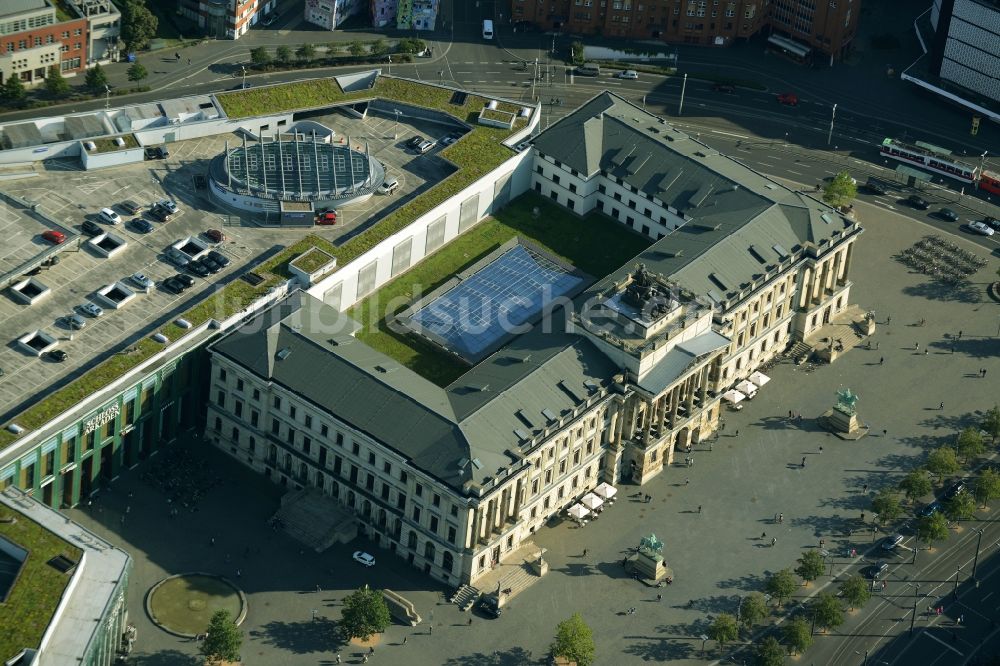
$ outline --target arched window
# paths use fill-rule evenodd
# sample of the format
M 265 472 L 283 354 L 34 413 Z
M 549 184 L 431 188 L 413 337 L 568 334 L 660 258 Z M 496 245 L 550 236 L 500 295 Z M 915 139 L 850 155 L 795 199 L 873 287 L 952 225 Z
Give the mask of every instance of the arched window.
M 416 533 L 412 531 L 408 533 L 407 545 L 410 550 L 416 550 L 417 546 L 417 537 Z

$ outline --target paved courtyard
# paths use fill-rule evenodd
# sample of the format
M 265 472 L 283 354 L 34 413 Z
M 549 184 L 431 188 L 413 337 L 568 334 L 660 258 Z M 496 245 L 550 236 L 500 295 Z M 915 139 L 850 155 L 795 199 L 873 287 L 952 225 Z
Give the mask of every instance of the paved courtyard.
M 771 382 L 740 412 L 726 412 L 726 427 L 716 442 L 699 444 L 692 467 L 673 467 L 641 489 L 653 497 L 647 504 L 630 497 L 640 489 L 622 485 L 618 502 L 583 529 L 564 522 L 536 533 L 534 542 L 548 550 L 551 573 L 513 599 L 501 619 L 491 620 L 466 614 L 442 601 L 443 589 L 400 560 L 360 539 L 317 556 L 264 525 L 278 504 L 279 490 L 215 451 L 200 451 L 197 440 L 186 444 L 214 468 L 223 481 L 192 511 L 170 519 L 164 497 L 140 478 L 160 455 L 119 479 L 110 492 L 70 515 L 120 544 L 137 558 L 129 592 L 132 621 L 139 627 L 135 664 L 178 664 L 198 646 L 155 629 L 144 615 L 141 602 L 150 585 L 167 575 L 187 571 L 217 572 L 238 581 L 250 599 L 243 655 L 246 664 L 332 664 L 339 650 L 345 663 L 360 663 L 361 651 L 341 645 L 333 630 L 342 597 L 365 582 L 395 590 L 412 600 L 426 622 L 415 628 L 393 625 L 381 639 L 372 663 L 461 666 L 541 663 L 558 622 L 579 611 L 594 630 L 599 664 L 700 663 L 703 631 L 714 613 L 736 611 L 740 596 L 759 589 L 767 573 L 793 564 L 802 551 L 824 539 L 838 569 L 851 563 L 846 553 L 854 545 L 862 555 L 871 545 L 870 530 L 846 537 L 868 507 L 863 485 L 872 493 L 895 482 L 931 448 L 950 440 L 958 428 L 974 423 L 997 401 L 1000 306 L 985 295 L 985 285 L 998 268 L 994 257 L 965 290 L 938 286 L 890 258 L 930 230 L 917 223 L 858 204 L 866 234 L 857 246 L 852 301 L 876 312 L 878 327 L 871 349 L 855 348 L 835 363 L 809 372 L 785 362 L 770 369 Z M 625 552 L 651 531 L 665 542 L 664 553 L 676 576 L 673 585 L 657 591 L 627 577 L 619 564 Z M 859 414 L 875 434 L 856 442 L 843 442 L 818 428 L 814 419 L 832 406 L 841 386 L 860 393 Z M 377 566 L 367 570 L 350 561 L 350 551 L 363 547 L 376 555 Z M 789 411 L 802 415 L 802 420 L 789 420 Z

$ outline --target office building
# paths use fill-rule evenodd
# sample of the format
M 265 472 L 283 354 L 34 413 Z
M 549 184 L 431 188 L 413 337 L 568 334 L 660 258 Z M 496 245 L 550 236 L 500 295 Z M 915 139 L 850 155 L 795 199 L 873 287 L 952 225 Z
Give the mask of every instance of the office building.
M 15 75 L 28 87 L 43 82 L 49 67 L 58 65 L 63 75 L 72 75 L 84 71 L 89 60 L 88 19 L 73 12 L 70 7 L 59 0 L 9 0 L 0 4 L 0 84 Z

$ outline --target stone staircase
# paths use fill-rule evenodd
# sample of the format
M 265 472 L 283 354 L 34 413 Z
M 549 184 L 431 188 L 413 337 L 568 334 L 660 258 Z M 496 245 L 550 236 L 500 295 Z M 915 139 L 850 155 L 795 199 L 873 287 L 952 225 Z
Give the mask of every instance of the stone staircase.
M 502 582 L 503 588 L 512 590 L 507 597 L 506 601 L 515 596 L 520 592 L 526 589 L 539 579 L 537 575 L 529 569 L 528 565 L 525 564 L 505 576 Z
M 279 521 L 284 531 L 296 540 L 317 552 L 322 552 L 335 543 L 347 543 L 358 535 L 359 521 L 334 500 L 310 488 L 303 488 L 288 493 L 282 497 L 281 506 L 273 518 Z
M 797 341 L 785 352 L 785 356 L 791 359 L 797 364 L 801 363 L 808 359 L 812 352 L 812 346 L 802 341 Z
M 463 584 L 448 601 L 456 605 L 463 611 L 469 611 L 481 595 L 481 591 L 476 587 L 465 584 Z

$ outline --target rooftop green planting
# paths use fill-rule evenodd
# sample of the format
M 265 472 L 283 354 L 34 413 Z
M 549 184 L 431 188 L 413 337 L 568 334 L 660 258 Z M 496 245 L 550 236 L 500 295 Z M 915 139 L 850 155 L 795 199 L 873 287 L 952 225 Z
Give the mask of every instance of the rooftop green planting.
M 332 256 L 317 248 L 311 248 L 290 263 L 296 268 L 308 274 L 311 274 L 325 266 L 333 260 Z
M 133 134 L 126 134 L 119 137 L 109 137 L 96 139 L 89 139 L 95 144 L 96 148 L 94 152 L 100 153 L 137 148 L 139 145 Z M 118 138 L 124 139 L 124 146 L 119 146 L 114 140 Z
M 4 507 L 0 507 L 0 536 L 29 551 L 20 573 L 5 603 L 0 605 L 0 659 L 8 659 L 24 647 L 37 647 L 70 579 L 69 575 L 63 574 L 46 564 L 51 558 L 62 555 L 78 563 L 82 554 L 80 549 L 71 545 L 23 515 L 15 514 Z M 14 515 L 16 522 L 4 522 L 3 518 Z
M 623 265 L 650 244 L 650 240 L 631 231 L 601 214 L 593 214 L 581 219 L 543 197 L 530 193 L 522 196 L 508 206 L 444 246 L 438 251 L 355 306 L 348 313 L 363 325 L 357 338 L 440 386 L 446 386 L 468 370 L 467 365 L 415 336 L 396 334 L 385 327 L 385 316 L 398 312 L 418 294 L 427 294 L 453 276 L 517 235 L 530 240 L 592 276 L 601 277 Z M 537 207 L 540 212 L 536 218 L 532 210 Z
M 71 407 L 103 389 L 163 349 L 163 345 L 147 337 L 132 346 L 131 351 L 116 354 L 9 420 L 30 431 L 41 427 Z M 235 314 L 266 294 L 268 290 L 291 277 L 288 268 L 289 261 L 313 247 L 318 247 L 327 252 L 332 252 L 333 244 L 316 236 L 309 235 L 271 258 L 253 270 L 265 280 L 256 287 L 238 279 L 219 289 L 179 316 L 196 327 L 211 319 L 223 319 Z M 171 323 L 159 329 L 173 343 L 190 331 Z M 0 447 L 10 444 L 19 437 L 5 429 L 0 431 Z

